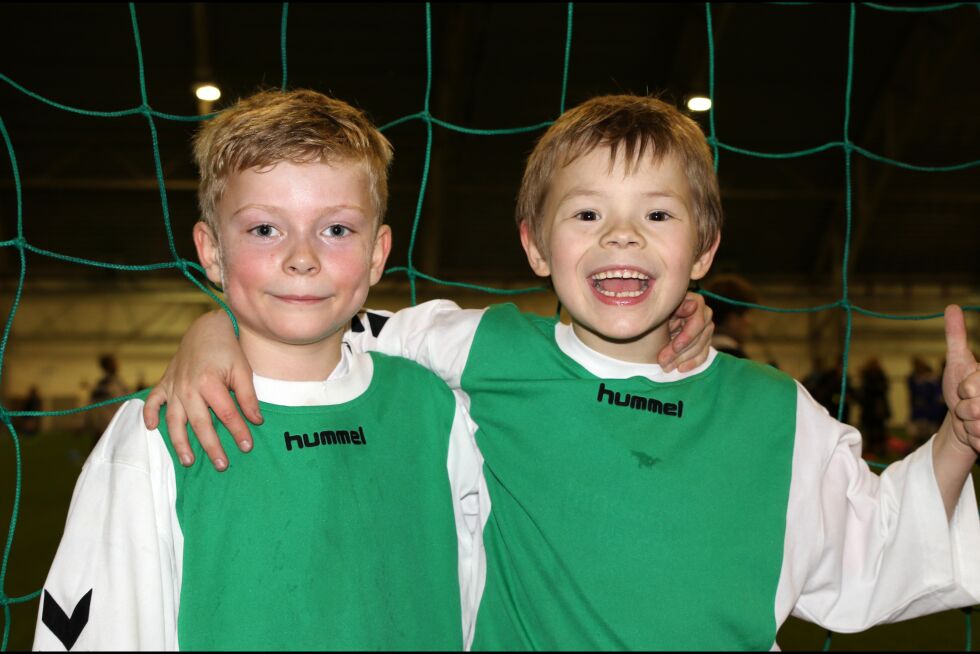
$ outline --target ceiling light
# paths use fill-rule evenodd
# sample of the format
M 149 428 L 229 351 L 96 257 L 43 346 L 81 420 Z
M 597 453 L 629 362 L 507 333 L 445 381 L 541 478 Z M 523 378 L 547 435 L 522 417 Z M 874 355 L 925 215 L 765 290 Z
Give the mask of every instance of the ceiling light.
M 709 98 L 701 96 L 693 96 L 687 100 L 687 106 L 689 110 L 697 112 L 702 112 L 710 110 L 712 106 L 712 102 Z
M 198 99 L 211 102 L 218 100 L 221 96 L 221 92 L 219 88 L 210 84 L 203 84 L 195 87 L 195 94 Z

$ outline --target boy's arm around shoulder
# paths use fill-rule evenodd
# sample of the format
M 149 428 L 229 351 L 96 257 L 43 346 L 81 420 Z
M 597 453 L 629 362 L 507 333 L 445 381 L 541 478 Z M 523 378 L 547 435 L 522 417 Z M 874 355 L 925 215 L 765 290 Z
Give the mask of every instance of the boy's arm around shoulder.
M 241 450 L 247 452 L 252 448 L 251 432 L 237 407 L 255 425 L 263 422 L 253 383 L 252 370 L 237 340 L 231 320 L 223 310 L 215 310 L 197 318 L 182 338 L 176 355 L 170 362 L 163 376 L 148 395 L 142 413 L 144 423 L 148 429 L 155 429 L 159 424 L 160 409 L 166 404 L 166 420 L 169 437 L 182 464 L 189 467 L 195 459 L 187 434 L 188 422 L 216 470 L 227 469 L 227 458 L 211 420 L 211 410 L 230 432 Z M 228 392 L 235 391 L 235 398 Z
M 160 409 L 165 404 L 168 435 L 182 464 L 189 467 L 195 460 L 186 429 L 188 422 L 216 470 L 226 470 L 228 460 L 212 423 L 211 411 L 232 435 L 241 450 L 248 452 L 254 443 L 243 415 L 254 424 L 261 424 L 262 418 L 252 380 L 252 370 L 237 341 L 232 324 L 225 312 L 216 310 L 197 318 L 182 339 L 177 353 L 160 381 L 149 394 L 143 412 L 144 424 L 151 429 L 158 427 Z M 412 359 L 436 373 L 452 387 L 458 386 L 482 311 L 463 310 L 450 301 L 438 300 L 395 312 L 367 310 L 354 318 L 345 339 L 355 350 L 380 352 Z M 228 389 L 236 393 L 233 399 Z
M 177 616 L 182 555 L 182 537 L 174 512 L 175 489 L 173 465 L 159 432 L 144 429 L 141 415 L 142 401 L 132 399 L 120 408 L 83 468 L 73 493 L 64 532 L 41 595 L 33 649 L 38 650 L 177 650 Z
M 414 360 L 437 374 L 453 389 L 460 388 L 461 380 L 477 330 L 486 310 L 462 309 L 450 300 L 435 300 L 395 312 L 368 310 L 356 317 L 347 338 L 354 348 L 362 351 L 373 350 Z M 666 371 L 678 368 L 682 371 L 693 370 L 707 359 L 714 327 L 711 317 L 711 310 L 700 295 L 689 292 L 670 320 L 671 341 L 658 353 L 658 361 Z

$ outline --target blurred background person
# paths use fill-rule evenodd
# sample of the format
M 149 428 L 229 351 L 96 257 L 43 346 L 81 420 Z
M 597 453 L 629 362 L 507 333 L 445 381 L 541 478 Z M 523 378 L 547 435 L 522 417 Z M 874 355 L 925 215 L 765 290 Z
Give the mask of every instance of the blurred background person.
M 750 308 L 731 304 L 705 295 L 705 302 L 712 308 L 715 330 L 711 345 L 717 350 L 741 358 L 749 358 L 744 349 L 744 345 L 751 335 Z M 721 274 L 714 277 L 702 287 L 710 292 L 733 300 L 758 304 L 758 294 L 752 285 L 743 277 L 733 274 Z
M 860 386 L 855 389 L 855 396 L 861 409 L 860 428 L 865 444 L 865 452 L 879 458 L 885 456 L 887 440 L 887 422 L 891 415 L 888 397 L 888 380 L 879 360 L 875 357 L 870 357 L 859 371 Z
M 36 434 L 40 431 L 41 418 L 37 416 L 23 416 L 19 420 L 15 425 L 19 435 L 24 436 L 32 436 Z M 26 411 L 42 411 L 43 401 L 39 389 L 37 385 L 32 385 L 24 399 L 21 406 L 21 410 Z
M 841 401 L 841 393 L 843 370 L 843 355 L 836 357 L 833 367 L 828 369 L 823 376 L 818 391 L 818 395 L 813 395 L 828 411 L 830 415 L 847 424 L 852 424 L 850 417 L 851 402 L 854 392 L 854 384 L 849 374 L 847 378 L 846 392 L 843 401 L 843 411 L 839 413 Z
M 89 403 L 94 404 L 126 395 L 129 391 L 118 375 L 118 364 L 114 355 L 106 354 L 99 357 L 99 365 L 103 372 L 102 376 L 93 388 L 89 398 Z M 118 407 L 117 403 L 89 410 L 86 414 L 86 430 L 90 435 L 92 448 L 107 428 Z
M 923 358 L 916 356 L 912 358 L 912 371 L 907 380 L 910 404 L 909 435 L 914 448 L 926 442 L 937 431 L 941 419 L 938 406 L 943 404 L 941 381 L 932 368 Z

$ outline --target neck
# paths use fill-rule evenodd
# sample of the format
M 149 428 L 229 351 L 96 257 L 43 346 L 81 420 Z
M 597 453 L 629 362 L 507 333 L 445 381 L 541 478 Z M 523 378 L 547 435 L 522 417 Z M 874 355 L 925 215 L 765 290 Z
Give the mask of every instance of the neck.
M 274 340 L 251 331 L 245 326 L 240 324 L 240 345 L 254 373 L 264 377 L 287 381 L 321 381 L 327 379 L 340 361 L 343 330 L 339 330 L 334 334 L 323 340 L 307 344 L 292 344 Z
M 666 346 L 670 339 L 668 324 L 665 322 L 650 331 L 630 339 L 616 340 L 595 332 L 573 320 L 572 325 L 573 332 L 587 347 L 599 353 L 614 359 L 631 363 L 656 364 L 659 352 Z

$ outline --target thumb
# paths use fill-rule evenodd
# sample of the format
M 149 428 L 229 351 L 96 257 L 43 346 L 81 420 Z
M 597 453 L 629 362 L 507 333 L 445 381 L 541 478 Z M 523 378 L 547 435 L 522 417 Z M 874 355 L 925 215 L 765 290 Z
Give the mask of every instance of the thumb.
M 961 361 L 967 358 L 972 359 L 972 354 L 967 343 L 967 334 L 964 315 L 962 309 L 956 305 L 950 305 L 946 307 L 944 316 L 947 357 L 948 362 Z

